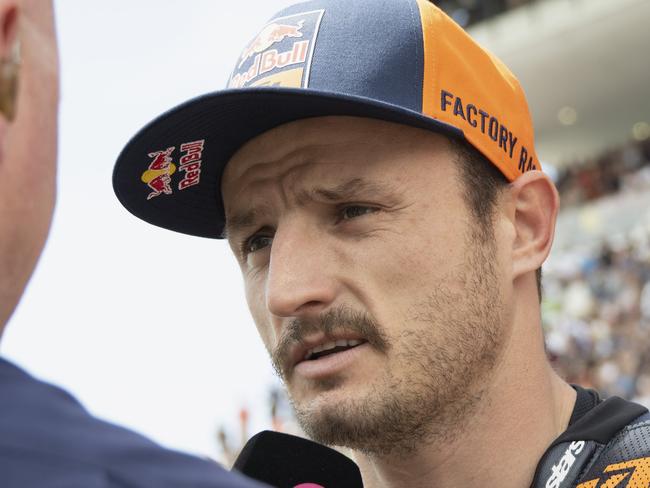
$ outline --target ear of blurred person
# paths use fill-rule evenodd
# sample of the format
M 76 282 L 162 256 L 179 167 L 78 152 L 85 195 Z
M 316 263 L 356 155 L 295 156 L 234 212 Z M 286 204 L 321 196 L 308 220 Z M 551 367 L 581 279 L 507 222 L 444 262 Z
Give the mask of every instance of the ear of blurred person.
M 0 0 L 0 241 L 0 334 L 14 310 L 35 267 L 49 231 L 55 199 L 57 142 L 57 112 L 59 95 L 58 60 L 52 1 L 43 0 Z

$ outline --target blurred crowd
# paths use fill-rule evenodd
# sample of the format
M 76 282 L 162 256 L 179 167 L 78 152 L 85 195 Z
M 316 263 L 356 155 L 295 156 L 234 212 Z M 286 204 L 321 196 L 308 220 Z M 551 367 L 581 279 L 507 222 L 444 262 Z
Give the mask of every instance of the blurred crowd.
M 544 269 L 542 315 L 548 355 L 554 367 L 566 381 L 597 389 L 605 397 L 615 395 L 634 400 L 650 408 L 650 209 L 644 207 L 643 212 L 631 217 L 637 223 L 625 232 L 609 233 L 603 238 L 583 240 L 583 244 L 555 250 Z M 643 141 L 633 141 L 594 160 L 568 166 L 557 181 L 564 209 L 598 201 L 600 197 L 650 192 L 650 138 Z M 301 435 L 300 430 L 294 419 L 286 396 L 279 386 L 274 386 L 268 396 L 268 429 Z M 249 413 L 243 408 L 240 414 L 238 433 L 228 435 L 225 428 L 219 431 L 218 438 L 224 464 L 231 465 L 249 435 Z
M 646 207 L 636 217 L 637 223 L 625 232 L 610 233 L 599 241 L 556 252 L 550 266 L 545 267 L 544 286 L 543 319 L 548 353 L 557 370 L 570 382 L 596 388 L 605 396 L 617 395 L 626 398 L 630 398 L 650 407 L 650 229 L 647 218 L 649 214 Z M 557 181 L 564 209 L 598 202 L 602 197 L 609 196 L 611 202 L 630 194 L 650 191 L 650 138 L 640 141 L 632 141 L 622 147 L 613 149 L 593 160 L 568 166 Z M 617 227 L 610 222 L 610 228 Z
M 615 395 L 636 400 L 650 407 L 650 232 L 646 231 L 614 245 L 604 242 L 599 249 L 589 252 L 582 250 L 567 251 L 562 258 L 563 264 L 555 268 L 553 273 L 546 273 L 544 281 L 543 323 L 548 353 L 555 367 L 569 382 L 595 388 L 605 396 Z
M 579 205 L 621 191 L 630 191 L 650 189 L 650 137 L 644 140 L 632 141 L 620 147 L 611 150 L 595 158 L 565 166 L 558 174 L 556 184 L 561 195 L 563 208 Z

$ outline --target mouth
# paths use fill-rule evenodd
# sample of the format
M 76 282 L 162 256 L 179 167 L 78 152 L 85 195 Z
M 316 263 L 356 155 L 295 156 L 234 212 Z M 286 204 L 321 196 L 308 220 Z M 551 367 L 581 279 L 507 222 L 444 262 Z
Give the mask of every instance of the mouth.
M 353 338 L 323 338 L 317 342 L 305 345 L 295 351 L 299 355 L 291 374 L 295 374 L 304 380 L 313 381 L 321 381 L 354 373 L 365 359 L 369 358 L 368 353 L 372 350 L 369 341 L 355 337 Z
M 327 376 L 339 372 L 352 365 L 351 361 L 363 350 L 369 345 L 366 339 L 358 336 L 336 337 L 319 335 L 315 337 L 304 338 L 302 342 L 294 347 L 291 354 L 292 366 L 288 371 L 295 372 L 302 376 L 315 378 Z
M 301 361 L 316 361 L 327 356 L 349 350 L 367 342 L 360 339 L 337 339 L 339 340 L 334 340 L 323 343 L 307 350 Z

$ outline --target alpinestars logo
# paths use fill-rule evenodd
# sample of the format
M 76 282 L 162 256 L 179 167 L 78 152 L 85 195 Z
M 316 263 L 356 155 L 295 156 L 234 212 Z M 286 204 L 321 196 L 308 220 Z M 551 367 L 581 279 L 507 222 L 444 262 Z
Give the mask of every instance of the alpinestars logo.
M 552 466 L 551 471 L 551 475 L 548 479 L 545 486 L 547 488 L 559 488 L 569 472 L 576 460 L 576 458 L 582 451 L 585 445 L 585 441 L 573 441 L 569 446 L 558 463 Z

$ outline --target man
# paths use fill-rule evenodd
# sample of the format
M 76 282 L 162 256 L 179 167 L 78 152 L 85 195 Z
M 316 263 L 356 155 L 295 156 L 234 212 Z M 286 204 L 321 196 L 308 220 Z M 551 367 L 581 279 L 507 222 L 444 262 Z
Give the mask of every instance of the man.
M 230 487 L 253 488 L 261 485 L 226 472 L 213 463 L 164 449 L 136 434 L 91 417 L 76 400 L 59 388 L 38 381 L 16 366 L 0 357 L 0 484 L 3 488 L 58 487 Z M 0 0 L 0 270 L 0 332 L 9 319 L 33 270 L 48 233 L 55 197 L 55 166 L 57 138 L 58 62 L 54 28 L 52 2 L 43 0 Z
M 243 51 L 226 90 L 195 99 L 163 115 L 140 132 L 123 151 L 114 170 L 114 185 L 119 199 L 134 214 L 154 224 L 193 235 L 227 238 L 243 272 L 247 300 L 260 334 L 289 393 L 301 425 L 315 441 L 352 448 L 367 487 L 543 487 L 650 486 L 650 452 L 647 409 L 616 398 L 602 401 L 595 392 L 568 385 L 553 370 L 546 359 L 540 320 L 540 268 L 551 248 L 559 202 L 557 190 L 541 169 L 534 150 L 533 129 L 525 97 L 513 75 L 427 0 L 316 0 L 291 6 L 275 16 Z

